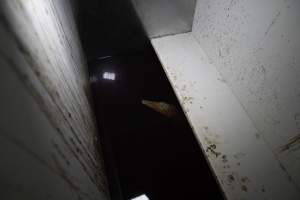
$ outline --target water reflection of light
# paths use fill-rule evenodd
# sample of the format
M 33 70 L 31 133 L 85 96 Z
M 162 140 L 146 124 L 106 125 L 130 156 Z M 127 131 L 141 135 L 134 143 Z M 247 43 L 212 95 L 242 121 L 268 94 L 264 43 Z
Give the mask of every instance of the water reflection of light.
M 135 198 L 131 199 L 132 200 L 149 200 L 149 199 L 146 195 L 142 194 L 144 195 L 141 195 Z
M 116 74 L 111 72 L 104 72 L 103 75 L 103 79 L 111 80 L 115 80 L 116 76 Z

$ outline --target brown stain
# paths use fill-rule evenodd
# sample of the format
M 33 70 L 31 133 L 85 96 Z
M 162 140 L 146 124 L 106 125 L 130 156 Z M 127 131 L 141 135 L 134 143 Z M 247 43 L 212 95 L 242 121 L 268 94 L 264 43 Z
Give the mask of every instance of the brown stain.
M 251 182 L 249 178 L 245 176 L 241 178 L 239 178 L 239 176 L 236 172 L 232 171 L 231 173 L 227 174 L 225 181 L 228 186 L 231 186 L 231 189 L 234 190 L 234 188 L 240 188 L 243 192 L 247 192 L 249 190 L 248 188 L 249 186 L 247 185 Z M 234 187 L 235 186 L 237 187 Z
M 216 144 L 212 144 L 208 146 L 205 151 L 208 153 L 209 153 L 213 154 L 216 158 L 220 156 L 221 154 L 221 153 L 216 151 Z
M 183 97 L 182 98 L 183 104 L 188 104 L 186 103 L 192 104 L 194 99 L 193 97 L 185 96 Z
M 206 133 L 204 138 L 207 143 L 210 144 L 219 144 L 219 137 L 221 136 L 212 133 L 212 130 L 211 132 L 208 126 L 204 126 L 203 128 L 205 132 Z
M 241 188 L 242 191 L 247 192 L 248 190 L 247 186 L 246 185 L 242 185 Z
M 229 162 L 228 161 L 227 156 L 226 155 L 222 155 L 222 159 L 223 163 Z
M 247 177 L 242 177 L 241 180 L 242 183 L 249 183 L 250 181 L 251 180 Z
M 235 180 L 235 176 L 234 178 L 233 174 L 229 174 L 227 177 L 228 183 L 230 184 L 234 182 Z
M 212 134 L 207 126 L 205 126 L 203 127 L 206 133 L 206 136 L 205 134 L 204 139 L 208 146 L 207 147 L 205 150 L 205 152 L 210 154 L 211 155 L 215 156 L 217 159 L 221 154 L 222 156 L 222 153 L 217 151 L 216 148 L 217 150 L 217 144 L 220 143 L 216 140 L 218 140 L 218 136 Z
M 226 164 L 228 165 L 225 165 L 224 164 L 223 169 L 230 169 L 230 165 Z
M 280 153 L 282 153 L 288 151 L 295 151 L 299 149 L 300 147 L 300 134 L 298 134 L 298 135 L 290 139 L 288 143 L 280 147 L 279 152 Z
M 208 137 L 204 136 L 204 139 L 208 145 L 211 145 L 212 143 L 209 139 Z

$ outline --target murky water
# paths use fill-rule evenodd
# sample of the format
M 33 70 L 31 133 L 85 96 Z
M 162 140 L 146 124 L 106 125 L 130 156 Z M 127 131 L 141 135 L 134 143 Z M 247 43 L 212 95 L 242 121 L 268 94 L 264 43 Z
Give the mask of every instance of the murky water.
M 222 199 L 220 191 L 197 142 L 185 118 L 174 93 L 160 64 L 150 44 L 140 51 L 133 52 L 129 54 L 97 59 L 89 64 L 93 95 L 100 132 L 99 137 L 102 143 L 113 198 L 117 199 L 123 196 L 125 200 L 144 194 L 151 200 L 170 199 Z M 168 110 L 169 106 L 173 109 L 170 116 Z M 158 104 L 163 106 L 157 108 Z

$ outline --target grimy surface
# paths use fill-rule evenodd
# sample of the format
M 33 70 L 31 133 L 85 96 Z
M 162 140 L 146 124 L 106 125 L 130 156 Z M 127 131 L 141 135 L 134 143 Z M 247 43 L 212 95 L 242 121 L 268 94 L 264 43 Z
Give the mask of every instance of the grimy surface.
M 177 35 L 160 38 L 151 41 L 168 77 L 192 127 L 196 137 L 204 150 L 207 158 L 228 200 L 229 199 L 251 199 L 262 200 L 266 199 L 279 200 L 284 199 L 295 200 L 299 200 L 299 191 L 273 153 L 263 139 L 238 100 L 232 92 L 209 58 L 191 33 Z
M 95 60 L 89 64 L 90 70 L 90 76 L 98 120 L 101 128 L 100 133 L 102 140 L 105 154 L 104 158 L 108 166 L 112 166 L 116 169 L 107 174 L 111 184 L 111 191 L 115 192 L 119 189 L 125 199 L 129 199 L 145 193 L 150 200 L 181 199 L 222 199 L 222 195 L 198 144 L 187 122 L 163 70 L 150 44 L 142 50 L 121 55 Z M 167 117 L 143 104 L 142 100 L 164 102 L 175 106 L 183 120 L 179 122 Z M 120 187 L 116 189 L 117 182 Z
M 89 89 L 87 71 L 75 24 L 71 1 L 65 0 L 22 1 L 12 0 L 5 0 L 0 2 L 0 89 L 1 93 L 0 118 L 0 199 L 4 200 L 23 199 L 39 200 L 54 199 L 59 200 L 72 199 L 91 199 L 104 200 L 109 199 L 106 184 L 106 180 L 102 166 L 101 157 L 98 152 L 95 144 L 96 126 L 89 99 Z
M 198 0 L 192 34 L 195 38 L 228 85 L 247 113 L 261 136 L 275 156 L 292 183 L 300 190 L 300 108 L 300 43 L 299 37 L 300 33 L 300 1 L 290 0 L 277 1 L 261 0 L 244 1 L 240 0 L 227 0 L 222 2 L 207 0 Z

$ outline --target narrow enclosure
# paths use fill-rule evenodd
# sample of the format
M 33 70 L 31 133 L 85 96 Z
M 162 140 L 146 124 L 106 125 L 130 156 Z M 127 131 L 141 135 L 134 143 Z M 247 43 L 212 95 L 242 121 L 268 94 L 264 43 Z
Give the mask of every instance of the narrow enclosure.
M 98 59 L 89 65 L 92 84 L 92 90 L 100 129 L 99 136 L 102 140 L 102 144 L 106 153 L 104 157 L 109 159 L 111 167 L 113 162 L 115 171 L 106 175 L 117 178 L 111 181 L 111 188 L 119 184 L 124 199 L 129 199 L 144 194 L 150 199 L 195 199 L 205 198 L 222 199 L 221 192 L 205 159 L 181 108 L 156 55 L 150 45 L 144 49 L 128 54 Z
M 300 200 L 300 194 L 300 54 L 300 1 L 291 0 L 86 0 L 2 0 L 0 4 L 0 87 L 1 96 L 0 111 L 0 200 L 22 199 L 39 200 L 49 199 L 108 200 L 183 200 L 187 199 Z

